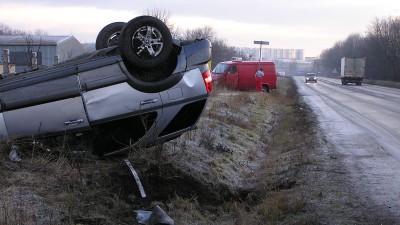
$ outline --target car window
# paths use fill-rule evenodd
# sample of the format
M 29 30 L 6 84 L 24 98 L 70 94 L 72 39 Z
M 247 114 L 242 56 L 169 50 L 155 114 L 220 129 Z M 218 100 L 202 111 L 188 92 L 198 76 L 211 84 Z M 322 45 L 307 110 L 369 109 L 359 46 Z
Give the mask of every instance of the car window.
M 229 71 L 229 74 L 236 74 L 237 70 L 237 66 L 232 66 Z
M 219 63 L 214 69 L 212 72 L 213 73 L 217 74 L 221 74 L 225 73 L 225 72 L 229 65 L 223 63 Z

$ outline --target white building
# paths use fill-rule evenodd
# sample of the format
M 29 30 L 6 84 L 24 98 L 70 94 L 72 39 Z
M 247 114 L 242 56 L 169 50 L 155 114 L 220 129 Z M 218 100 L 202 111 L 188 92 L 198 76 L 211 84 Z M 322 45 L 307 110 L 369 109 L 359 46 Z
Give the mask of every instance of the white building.
M 262 48 L 262 55 L 261 59 L 265 61 L 282 60 L 280 59 L 287 60 L 300 60 L 300 61 L 304 60 L 304 50 L 302 49 L 289 49 L 267 48 Z M 239 52 L 250 57 L 251 60 L 256 60 L 257 62 L 260 58 L 260 49 L 258 48 L 236 48 L 238 53 Z

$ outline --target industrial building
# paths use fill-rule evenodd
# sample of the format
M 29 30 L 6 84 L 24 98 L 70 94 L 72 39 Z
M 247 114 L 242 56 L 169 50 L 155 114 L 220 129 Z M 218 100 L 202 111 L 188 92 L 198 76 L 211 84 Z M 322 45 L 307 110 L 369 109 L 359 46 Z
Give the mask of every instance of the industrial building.
M 16 73 L 29 70 L 32 65 L 32 55 L 35 55 L 35 64 L 38 67 L 45 67 L 54 65 L 56 63 L 61 62 L 82 54 L 86 52 L 82 44 L 73 36 L 37 36 L 33 35 L 19 36 L 0 35 L 0 55 L 2 52 L 2 65 L 5 59 L 3 51 L 4 50 L 8 49 L 8 61 L 9 63 Z M 1 74 L 4 71 L 0 71 Z

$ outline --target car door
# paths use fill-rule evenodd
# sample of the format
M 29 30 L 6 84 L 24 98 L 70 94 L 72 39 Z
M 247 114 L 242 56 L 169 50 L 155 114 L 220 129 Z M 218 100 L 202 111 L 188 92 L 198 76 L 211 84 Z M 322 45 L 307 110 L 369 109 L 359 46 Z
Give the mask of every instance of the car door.
M 89 125 L 82 99 L 80 96 L 80 87 L 77 75 L 72 75 L 67 77 L 43 82 L 34 83 L 5 91 L 1 93 L 1 99 L 6 110 L 2 113 L 3 120 L 0 124 L 4 124 L 6 128 L 8 137 L 21 136 L 49 135 L 55 133 L 62 133 L 68 131 L 78 130 L 87 128 Z M 1 132 L 3 136 L 7 133 Z
M 230 67 L 226 76 L 226 82 L 227 86 L 234 89 L 238 89 L 239 75 L 237 68 L 238 67 L 234 65 Z
M 87 112 L 90 123 L 95 124 L 127 117 L 151 111 L 157 111 L 157 115 L 162 113 L 162 102 L 159 93 L 144 93 L 133 88 L 126 82 L 121 83 L 91 90 L 82 94 L 83 99 Z

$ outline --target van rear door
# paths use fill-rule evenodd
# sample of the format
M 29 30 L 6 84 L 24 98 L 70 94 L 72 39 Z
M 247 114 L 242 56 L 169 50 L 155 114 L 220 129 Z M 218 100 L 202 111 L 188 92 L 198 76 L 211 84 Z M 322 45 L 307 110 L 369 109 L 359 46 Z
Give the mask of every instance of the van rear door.
M 277 76 L 275 67 L 274 63 L 267 63 L 263 65 L 264 72 L 263 83 L 264 84 L 268 85 L 268 89 L 276 89 L 276 84 Z

